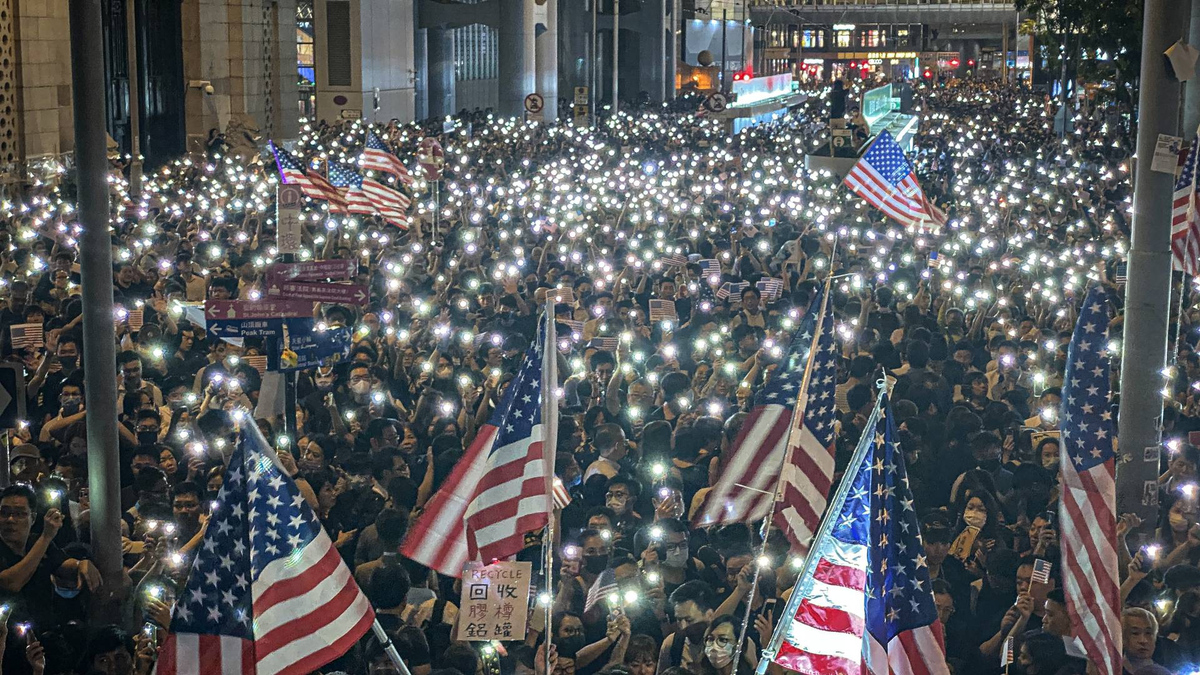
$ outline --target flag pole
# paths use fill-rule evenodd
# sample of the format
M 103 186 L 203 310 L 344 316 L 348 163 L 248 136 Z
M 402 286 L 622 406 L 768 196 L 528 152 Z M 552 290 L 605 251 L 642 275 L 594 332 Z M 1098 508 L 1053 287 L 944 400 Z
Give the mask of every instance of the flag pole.
M 830 258 L 830 275 L 826 280 L 810 346 L 809 353 L 796 402 L 792 410 L 789 425 L 789 436 L 779 468 L 779 476 L 768 513 L 764 517 L 760 532 L 762 540 L 758 554 L 753 561 L 755 567 L 750 589 L 746 602 L 746 610 L 741 623 L 738 640 L 734 652 L 733 662 L 735 671 L 740 663 L 752 612 L 752 605 L 758 589 L 760 575 L 763 566 L 760 561 L 765 552 L 776 506 L 782 496 L 783 487 L 782 470 L 787 466 L 792 445 L 791 440 L 796 431 L 797 411 L 808 390 L 818 351 L 818 345 L 824 324 L 825 312 L 829 309 L 828 301 L 832 286 L 832 274 L 836 251 L 836 239 Z
M 373 633 L 380 642 L 384 650 L 388 657 L 400 672 L 400 675 L 411 675 L 411 673 L 399 655 L 392 641 L 387 633 L 379 623 L 377 618 L 375 618 L 372 627 Z
M 855 476 L 855 471 L 846 471 L 833 498 L 829 503 L 813 541 L 818 542 L 830 536 L 836 520 L 836 515 L 841 509 L 849 492 Z M 801 601 L 807 595 L 798 588 L 799 584 L 811 577 L 815 563 L 814 556 L 808 555 L 805 560 L 799 576 L 781 616 L 794 617 Z M 764 650 L 756 668 L 756 675 L 764 675 L 772 657 L 777 653 L 788 631 L 784 628 L 786 622 L 778 622 L 769 644 Z M 876 404 L 863 429 L 874 429 L 882 412 L 882 400 L 886 393 L 886 375 L 881 375 Z M 853 468 L 861 465 L 874 440 L 872 434 L 864 432 L 849 465 Z
M 555 523 L 555 504 L 553 490 L 556 454 L 558 421 L 557 391 L 558 381 L 558 361 L 555 316 L 555 297 L 547 290 L 546 297 L 546 342 L 544 346 L 542 377 L 542 398 L 541 405 L 543 437 L 542 445 L 546 471 L 546 483 L 545 488 L 547 519 L 543 539 L 543 556 L 545 591 L 544 603 L 545 671 L 547 675 L 552 673 L 550 651 L 553 641 L 552 621 L 554 597 L 553 588 L 553 570 Z

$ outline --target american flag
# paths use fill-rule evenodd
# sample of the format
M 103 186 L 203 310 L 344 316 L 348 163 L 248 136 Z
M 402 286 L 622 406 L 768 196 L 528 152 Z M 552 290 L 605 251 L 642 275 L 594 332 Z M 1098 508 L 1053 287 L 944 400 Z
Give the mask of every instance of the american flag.
M 1015 636 L 1010 635 L 1005 638 L 1002 651 L 1000 665 L 1002 669 L 1014 662 L 1014 648 Z
M 346 201 L 337 190 L 324 177 L 314 170 L 306 170 L 299 160 L 284 149 L 277 146 L 271 141 L 270 148 L 275 157 L 278 170 L 284 183 L 297 184 L 310 199 L 328 201 L 330 212 L 345 213 L 347 209 Z
M 781 297 L 784 286 L 783 280 L 776 278 L 765 278 L 757 281 L 756 287 L 764 300 L 771 302 L 776 300 Z
M 1200 274 L 1200 214 L 1197 209 L 1198 201 L 1196 178 L 1197 172 L 1197 150 L 1200 145 L 1200 133 L 1185 156 L 1181 151 L 1182 165 L 1182 172 L 1174 188 L 1171 222 L 1171 245 L 1173 257 L 1173 269 L 1191 275 Z
M 801 390 L 796 407 L 797 411 L 788 437 L 780 483 L 781 489 L 773 521 L 792 545 L 793 550 L 806 551 L 825 509 L 834 474 L 834 456 L 836 445 L 836 417 L 835 392 L 838 358 L 832 312 L 825 310 L 815 343 L 817 352 L 812 360 L 811 372 L 807 386 Z
M 749 286 L 749 282 L 743 281 L 738 282 L 726 282 L 719 287 L 715 293 L 716 300 L 725 300 L 732 296 L 737 299 L 740 300 L 742 290 Z
M 552 314 L 549 321 L 543 319 L 538 339 L 527 352 L 520 371 L 509 385 L 504 397 L 464 455 L 407 536 L 401 550 L 404 555 L 448 576 L 461 577 L 463 564 L 472 558 L 487 561 L 509 557 L 524 548 L 524 534 L 545 526 L 550 508 L 549 477 L 553 475 L 554 442 L 556 438 L 557 400 L 549 395 L 543 412 L 543 381 L 557 384 L 554 326 Z
M 375 209 L 362 188 L 363 178 L 358 172 L 340 163 L 329 163 L 329 179 L 331 184 L 342 192 L 347 203 L 348 213 L 370 215 L 375 213 Z
M 1051 561 L 1040 559 L 1035 559 L 1031 579 L 1032 583 L 1044 584 L 1048 584 L 1052 567 Z
M 1100 286 L 1093 286 L 1085 300 L 1069 345 L 1060 416 L 1063 451 L 1061 458 L 1062 492 L 1059 505 L 1062 573 L 1066 603 L 1075 630 L 1087 653 L 1103 675 L 1116 675 L 1122 671 L 1121 605 L 1117 562 L 1115 502 L 1115 453 L 1113 445 L 1113 421 L 1110 399 L 1110 363 L 1106 351 L 1108 318 L 1108 293 Z
M 371 178 L 362 178 L 362 188 L 368 199 L 378 213 L 387 221 L 402 228 L 408 228 L 409 220 L 405 213 L 411 202 L 404 194 Z
M 615 572 L 611 569 L 604 569 L 593 584 L 589 589 L 585 599 L 584 613 L 587 613 L 600 601 L 607 598 L 608 595 L 619 590 L 619 586 L 615 576 Z
M 13 349 L 41 349 L 44 345 L 44 335 L 43 324 L 39 323 L 25 323 L 21 324 L 14 324 L 10 328 L 11 345 Z
M 947 675 L 942 628 L 938 617 L 903 455 L 885 395 L 870 419 L 842 487 L 816 542 L 783 615 L 791 619 L 780 622 L 766 652 L 779 665 L 806 675 L 845 673 L 880 675 Z
M 374 610 L 357 585 L 338 551 L 291 480 L 282 475 L 273 458 L 273 452 L 254 424 L 244 425 L 242 435 L 228 467 L 203 542 L 196 555 L 189 579 L 175 605 L 172 620 L 157 661 L 158 675 L 192 674 L 201 675 L 296 675 L 313 672 L 345 653 L 374 623 Z
M 796 405 L 803 381 L 821 307 L 820 301 L 813 303 L 794 336 L 785 357 L 755 402 L 735 441 L 729 462 L 695 518 L 695 524 L 699 527 L 735 522 L 748 522 L 760 520 L 766 516 L 774 499 Z
M 656 322 L 664 320 L 674 320 L 678 318 L 675 302 L 671 300 L 655 299 L 651 299 L 648 304 L 649 306 L 649 318 L 651 322 Z
M 390 173 L 398 177 L 404 184 L 409 185 L 414 181 L 411 174 L 403 164 L 387 147 L 384 143 L 369 127 L 366 132 L 366 139 L 360 163 L 364 169 Z
M 852 191 L 903 225 L 916 228 L 934 228 L 945 224 L 945 215 L 924 195 L 911 165 L 905 157 L 903 150 L 887 130 L 882 130 L 865 154 L 856 163 L 843 181 Z
M 716 259 L 702 259 L 698 261 L 698 263 L 705 278 L 711 283 L 711 278 L 715 276 L 719 282 L 719 280 L 721 273 L 721 267 L 720 262 Z
M 619 344 L 619 337 L 603 337 L 599 336 L 594 338 L 589 342 L 588 347 L 593 347 L 600 351 L 612 352 L 616 351 Z
M 681 253 L 676 252 L 666 255 L 659 260 L 663 268 L 682 267 L 687 264 L 687 257 Z

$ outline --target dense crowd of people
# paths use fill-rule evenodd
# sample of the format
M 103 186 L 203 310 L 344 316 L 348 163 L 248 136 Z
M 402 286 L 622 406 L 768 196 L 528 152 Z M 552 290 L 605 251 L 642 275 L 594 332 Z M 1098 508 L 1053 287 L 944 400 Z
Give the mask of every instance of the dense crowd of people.
M 942 232 L 906 232 L 852 195 L 828 172 L 806 169 L 804 153 L 821 142 L 822 98 L 779 120 L 730 136 L 689 102 L 606 117 L 596 129 L 522 123 L 481 113 L 458 116 L 453 130 L 393 123 L 374 127 L 415 174 L 419 140 L 439 136 L 447 160 L 436 206 L 429 183 L 417 176 L 410 228 L 401 229 L 372 217 L 331 215 L 320 201 L 306 204 L 306 259 L 353 259 L 372 296 L 365 307 L 319 304 L 320 322 L 351 329 L 354 343 L 346 357 L 298 374 L 295 439 L 285 436 L 281 397 L 264 395 L 264 340 L 215 338 L 197 309 L 205 300 L 262 298 L 266 270 L 278 260 L 273 219 L 275 165 L 269 153 L 235 156 L 222 143 L 149 174 L 142 197 L 130 201 L 122 177 L 112 180 L 116 364 L 84 364 L 78 267 L 68 174 L 49 177 L 1 205 L 2 349 L 26 372 L 27 418 L 9 433 L 11 485 L 0 492 L 0 644 L 7 673 L 149 673 L 191 558 L 203 542 L 209 508 L 240 425 L 257 423 L 343 555 L 414 675 L 473 675 L 482 671 L 545 674 L 544 643 L 553 632 L 553 675 L 727 675 L 752 672 L 801 566 L 780 537 L 760 543 L 757 522 L 692 525 L 801 317 L 829 276 L 839 349 L 837 469 L 844 470 L 886 376 L 905 453 L 949 662 L 956 673 L 998 673 L 1006 637 L 1016 638 L 1010 674 L 1086 673 L 1059 582 L 1057 520 L 1060 386 L 1076 310 L 1089 283 L 1117 285 L 1128 238 L 1131 146 L 1123 118 L 1102 105 L 1080 113 L 1066 137 L 1054 133 L 1052 106 L 1028 91 L 977 83 L 921 91 L 921 122 L 911 154 L 924 188 L 950 217 Z M 397 553 L 412 524 L 488 419 L 536 332 L 538 314 L 555 292 L 562 368 L 555 471 L 572 500 L 558 511 L 551 626 L 533 610 L 525 639 L 493 644 L 459 641 L 457 582 Z M 1154 528 L 1154 546 L 1122 548 L 1125 660 L 1128 673 L 1188 672 L 1200 666 L 1200 517 L 1196 486 L 1199 456 L 1184 434 L 1200 427 L 1200 355 L 1194 351 L 1197 309 L 1179 315 L 1178 365 L 1169 382 L 1159 524 L 1123 517 L 1119 533 Z M 131 591 L 111 626 L 88 621 L 89 606 L 106 585 L 91 561 L 84 368 L 117 368 L 124 550 Z M 355 158 L 364 139 L 360 122 L 311 125 L 291 150 L 314 165 Z M 376 637 L 367 637 L 325 672 L 396 673 Z M 621 589 L 613 599 L 587 597 L 607 572 Z M 540 560 L 541 533 L 531 533 L 523 559 Z M 1110 350 L 1119 356 L 1121 312 L 1116 306 Z M 1051 563 L 1047 580 L 1033 580 L 1038 559 Z M 736 648 L 746 611 L 751 613 L 745 646 Z M 650 318 L 656 300 L 673 302 L 666 314 Z M 765 565 L 752 595 L 754 565 Z

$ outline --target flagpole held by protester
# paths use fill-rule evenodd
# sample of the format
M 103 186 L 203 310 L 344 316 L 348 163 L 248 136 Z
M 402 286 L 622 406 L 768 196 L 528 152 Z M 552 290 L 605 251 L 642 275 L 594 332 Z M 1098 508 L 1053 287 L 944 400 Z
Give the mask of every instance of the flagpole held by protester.
M 762 675 L 771 661 L 803 675 L 823 675 L 830 672 L 907 673 L 914 675 L 948 675 L 943 630 L 931 590 L 931 580 L 897 426 L 889 406 L 886 377 L 882 377 L 877 401 L 848 469 L 825 516 L 780 622 L 756 670 Z
M 814 326 L 814 333 L 805 367 L 805 371 L 789 424 L 789 439 L 778 469 L 779 476 L 770 508 L 763 520 L 761 531 L 762 544 L 753 562 L 754 568 L 750 589 L 746 601 L 746 610 L 741 623 L 738 640 L 734 650 L 733 664 L 740 664 L 750 620 L 754 599 L 757 592 L 768 538 L 776 511 L 776 506 L 780 502 L 783 492 L 783 467 L 787 464 L 794 449 L 793 439 L 797 432 L 796 423 L 800 413 L 801 406 L 807 404 L 807 396 L 815 362 L 819 354 L 819 345 L 830 293 L 832 289 L 832 274 L 827 279 L 822 293 Z M 831 257 L 830 271 L 836 250 L 836 242 L 835 249 Z
M 815 536 L 814 542 L 830 536 L 836 518 L 832 515 L 841 511 L 853 482 L 854 477 L 851 471 L 847 471 L 843 477 Z M 778 651 L 787 633 L 787 621 L 778 621 L 770 641 L 764 649 L 756 670 L 757 675 L 765 675 L 772 658 Z M 886 380 L 882 378 L 877 383 L 879 390 L 876 403 L 864 427 L 870 429 L 876 426 L 881 412 L 881 403 L 886 390 Z M 872 441 L 870 434 L 864 433 L 848 466 L 853 467 L 859 465 L 871 447 Z M 804 595 L 797 587 L 793 592 L 780 616 L 785 617 L 794 616 Z M 811 576 L 816 560 L 816 556 L 807 556 L 797 579 L 802 580 Z
M 545 616 L 545 648 L 543 652 L 545 663 L 545 672 L 549 675 L 554 671 L 551 665 L 551 650 L 553 642 L 552 618 L 553 608 L 553 565 L 555 542 L 555 510 L 554 489 L 558 418 L 558 359 L 555 317 L 555 299 L 552 293 L 546 293 L 546 337 L 542 375 L 542 397 L 541 401 L 544 438 L 542 445 L 546 471 L 546 484 L 545 489 L 547 517 L 543 540 L 543 554 L 545 595 L 542 599 Z

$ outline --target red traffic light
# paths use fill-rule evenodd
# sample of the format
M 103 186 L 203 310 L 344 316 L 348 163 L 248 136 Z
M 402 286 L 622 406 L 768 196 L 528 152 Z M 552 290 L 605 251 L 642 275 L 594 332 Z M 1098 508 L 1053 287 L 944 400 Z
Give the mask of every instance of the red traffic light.
M 960 64 L 960 63 L 959 59 L 955 58 L 950 60 L 950 65 L 953 67 L 957 68 Z
M 929 69 L 925 69 L 922 75 L 924 79 L 930 79 L 934 76 L 933 75 L 932 71 Z
M 973 59 L 968 59 L 967 64 L 969 67 L 973 67 L 976 65 L 976 61 Z

